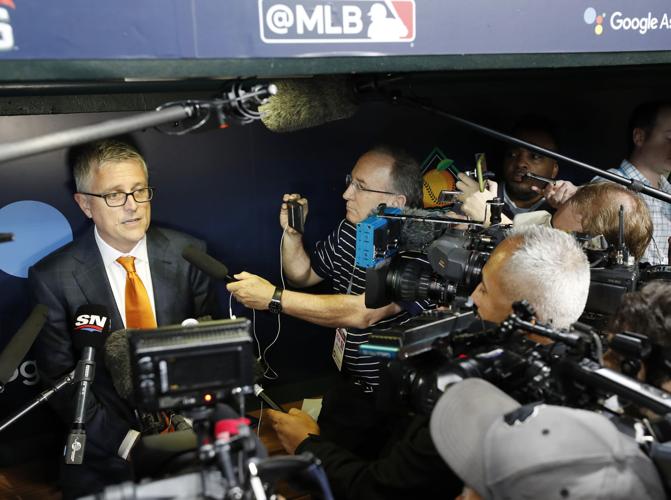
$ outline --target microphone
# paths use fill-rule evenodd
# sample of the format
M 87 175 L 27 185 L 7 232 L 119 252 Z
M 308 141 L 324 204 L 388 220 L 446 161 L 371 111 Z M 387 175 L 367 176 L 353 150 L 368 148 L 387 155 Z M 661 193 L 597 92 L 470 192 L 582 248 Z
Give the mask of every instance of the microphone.
M 132 373 L 130 363 L 129 345 L 126 328 L 111 333 L 105 342 L 104 353 L 105 364 L 109 372 L 115 389 L 120 396 L 128 401 L 132 401 L 133 395 L 133 388 Z
M 14 234 L 12 233 L 0 233 L 0 243 L 10 242 L 14 240 Z
M 72 336 L 74 346 L 83 352 L 75 370 L 75 381 L 79 383 L 72 429 L 68 437 L 65 452 L 65 464 L 82 464 L 86 441 L 86 433 L 84 428 L 85 420 L 85 414 L 95 374 L 95 357 L 96 349 L 102 349 L 109 333 L 110 323 L 108 311 L 105 306 L 97 305 L 81 305 L 76 312 Z
M 264 390 L 259 384 L 254 384 L 253 388 L 255 396 L 261 399 L 271 408 L 277 411 L 281 411 L 282 412 L 287 413 L 287 411 L 272 399 Z
M 445 232 L 445 225 L 438 222 L 433 222 L 429 220 L 425 221 L 414 219 L 407 219 L 401 227 L 401 231 L 399 241 L 401 249 L 406 250 L 423 250 Z M 435 212 L 423 209 L 403 208 L 403 215 L 407 215 L 421 217 L 435 217 Z
M 257 107 L 261 114 L 261 120 L 268 129 L 275 132 L 289 132 L 317 126 L 332 121 L 349 118 L 354 115 L 358 107 L 356 99 L 355 87 L 348 77 L 317 77 L 313 78 L 280 80 L 273 83 L 277 88 L 277 93 L 269 97 L 266 103 Z
M 214 279 L 229 282 L 227 283 L 238 281 L 228 275 L 228 268 L 222 263 L 191 244 L 183 249 L 182 253 L 182 257 L 203 272 Z
M 24 358 L 46 321 L 48 312 L 48 308 L 44 305 L 38 304 L 34 308 L 30 314 L 10 341 L 0 355 L 0 393 L 4 391 L 4 387 L 11 377 L 16 369 Z

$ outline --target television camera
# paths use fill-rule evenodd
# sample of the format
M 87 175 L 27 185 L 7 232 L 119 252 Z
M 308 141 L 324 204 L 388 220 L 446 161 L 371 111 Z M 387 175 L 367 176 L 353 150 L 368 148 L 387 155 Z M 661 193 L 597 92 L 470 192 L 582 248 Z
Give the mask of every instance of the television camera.
M 381 307 L 393 301 L 410 301 L 428 299 L 442 305 L 451 304 L 456 298 L 467 296 L 473 291 L 479 282 L 482 268 L 493 249 L 505 238 L 505 226 L 500 226 L 501 202 L 496 198 L 492 202 L 492 225 L 486 229 L 482 222 L 468 221 L 452 218 L 443 214 L 419 210 L 401 210 L 380 205 L 376 213 L 357 225 L 356 265 L 366 268 L 366 306 L 370 308 Z M 465 223 L 468 229 L 460 229 Z
M 372 332 L 368 343 L 359 348 L 365 354 L 383 356 L 389 359 L 379 391 L 379 407 L 391 411 L 400 408 L 409 408 L 415 412 L 430 414 L 439 396 L 453 384 L 470 377 L 484 378 L 497 386 L 523 404 L 539 402 L 605 412 L 625 432 L 635 435 L 659 468 L 667 487 L 671 487 L 671 440 L 666 430 L 671 422 L 671 394 L 603 366 L 603 344 L 600 337 L 588 324 L 576 323 L 571 329 L 561 330 L 537 321 L 533 310 L 526 301 L 514 303 L 512 314 L 499 326 L 479 320 L 472 311 L 430 311 L 398 327 Z M 646 353 L 646 345 L 630 333 L 613 335 L 610 343 L 630 353 Z M 609 408 L 607 401 L 614 394 L 620 402 L 646 409 L 660 417 L 652 422 L 642 413 L 624 416 Z
M 134 459 L 150 458 L 162 464 L 162 475 L 169 471 L 168 477 L 109 486 L 101 493 L 89 498 L 112 499 L 172 498 L 256 499 L 274 498 L 273 485 L 277 479 L 297 480 L 319 498 L 332 499 L 327 480 L 318 460 L 309 453 L 297 456 L 267 457 L 265 449 L 249 426 L 250 422 L 244 415 L 244 395 L 253 393 L 253 347 L 251 335 L 251 322 L 247 319 L 205 321 L 191 326 L 169 326 L 148 330 L 127 330 L 134 397 L 137 407 L 144 411 L 181 410 L 193 423 L 193 430 L 185 430 L 143 438 Z M 227 402 L 235 402 L 239 411 L 233 409 Z

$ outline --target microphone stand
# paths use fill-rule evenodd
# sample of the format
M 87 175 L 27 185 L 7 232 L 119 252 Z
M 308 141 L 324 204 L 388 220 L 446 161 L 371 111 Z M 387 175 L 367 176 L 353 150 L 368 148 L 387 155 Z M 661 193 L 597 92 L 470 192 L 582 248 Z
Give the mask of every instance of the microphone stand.
M 75 369 L 68 374 L 61 378 L 53 387 L 46 390 L 41 393 L 17 412 L 0 423 L 0 432 L 1 432 L 33 409 L 50 399 L 57 392 L 76 381 Z
M 83 348 L 82 357 L 78 362 L 75 372 L 75 382 L 80 383 L 76 404 L 72 429 L 69 434 L 66 442 L 65 457 L 65 464 L 82 464 L 86 443 L 86 431 L 84 427 L 86 408 L 95 374 L 95 350 L 89 346 Z
M 624 177 L 555 152 L 527 142 L 495 130 L 451 114 L 439 108 L 416 99 L 396 95 L 390 98 L 393 102 L 409 106 L 416 107 L 445 118 L 499 140 L 533 151 L 562 162 L 568 163 L 582 169 L 587 170 L 603 178 L 622 185 L 635 192 L 644 194 L 671 204 L 671 195 L 660 190 L 647 186 L 640 181 Z

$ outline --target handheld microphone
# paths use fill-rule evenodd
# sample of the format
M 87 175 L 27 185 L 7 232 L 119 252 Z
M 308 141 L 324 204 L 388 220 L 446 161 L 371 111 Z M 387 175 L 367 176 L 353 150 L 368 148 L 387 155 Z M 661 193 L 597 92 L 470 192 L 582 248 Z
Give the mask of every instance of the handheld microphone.
M 82 305 L 76 312 L 72 336 L 74 346 L 83 352 L 75 370 L 75 381 L 79 383 L 72 429 L 67 440 L 65 452 L 65 464 L 82 464 L 86 443 L 85 420 L 85 415 L 95 374 L 95 357 L 96 349 L 102 349 L 109 333 L 110 323 L 108 310 L 105 306 L 97 305 Z
M 277 411 L 281 411 L 282 412 L 287 413 L 287 411 L 267 395 L 263 388 L 258 384 L 254 384 L 254 395 L 261 399 L 271 408 Z
M 46 321 L 48 312 L 48 308 L 41 304 L 37 304 L 30 314 L 10 341 L 0 355 L 0 393 L 4 391 L 4 387 L 31 347 Z
M 183 249 L 182 253 L 182 257 L 207 275 L 217 280 L 225 281 L 229 283 L 237 281 L 228 274 L 228 268 L 222 263 L 191 244 Z
M 14 240 L 14 234 L 12 233 L 0 233 L 0 243 L 10 242 Z

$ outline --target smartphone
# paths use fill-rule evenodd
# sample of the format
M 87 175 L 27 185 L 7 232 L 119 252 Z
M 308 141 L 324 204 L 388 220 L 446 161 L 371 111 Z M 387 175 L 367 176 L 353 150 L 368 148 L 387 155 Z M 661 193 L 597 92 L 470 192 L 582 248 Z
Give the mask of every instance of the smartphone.
M 296 200 L 291 200 L 287 202 L 288 216 L 288 222 L 289 226 L 298 232 L 302 234 L 304 233 L 304 209 L 303 205 Z
M 485 153 L 476 153 L 475 157 L 476 161 L 476 173 L 478 182 L 479 190 L 480 192 L 484 192 L 485 188 L 485 179 L 483 173 L 487 171 L 487 166 L 486 162 Z

